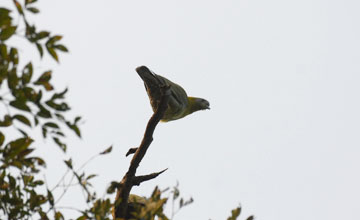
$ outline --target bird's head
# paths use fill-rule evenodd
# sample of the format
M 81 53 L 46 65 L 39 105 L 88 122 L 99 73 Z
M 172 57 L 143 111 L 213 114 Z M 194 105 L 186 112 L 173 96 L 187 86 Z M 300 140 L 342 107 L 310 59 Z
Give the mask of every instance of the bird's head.
M 210 109 L 210 103 L 206 100 L 202 98 L 190 97 L 188 97 L 189 103 L 190 105 L 192 110 L 190 111 L 192 112 L 200 110 Z
M 210 109 L 210 104 L 207 100 L 200 98 L 198 98 L 198 102 L 200 107 L 201 107 L 201 110 Z

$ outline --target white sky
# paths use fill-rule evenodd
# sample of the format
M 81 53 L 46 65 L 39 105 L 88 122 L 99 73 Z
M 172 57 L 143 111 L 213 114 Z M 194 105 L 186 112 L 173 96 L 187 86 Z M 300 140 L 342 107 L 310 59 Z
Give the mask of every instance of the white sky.
M 140 166 L 139 175 L 170 168 L 167 172 L 154 180 L 134 189 L 134 193 L 148 195 L 156 184 L 163 188 L 180 182 L 180 189 L 185 197 L 193 196 L 196 202 L 180 212 L 175 219 L 225 219 L 240 202 L 243 207 L 242 219 L 253 213 L 258 219 L 277 220 L 359 219 L 360 185 L 359 167 L 360 121 L 359 87 L 360 77 L 360 30 L 359 1 L 309 0 L 296 1 L 272 0 L 175 1 L 171 0 L 113 1 L 76 0 L 48 1 L 42 0 L 37 4 L 42 12 L 33 20 L 40 27 L 64 35 L 64 43 L 70 50 L 70 54 L 61 56 L 61 65 L 47 59 L 38 67 L 39 71 L 50 68 L 55 70 L 54 82 L 58 90 L 69 87 L 68 99 L 73 108 L 73 113 L 82 115 L 85 122 L 82 127 L 83 139 L 70 138 L 69 155 L 82 162 L 113 144 L 114 148 L 112 155 L 100 158 L 87 167 L 88 172 L 101 174 L 93 182 L 101 195 L 111 180 L 121 180 L 131 159 L 123 157 L 128 149 L 139 144 L 152 111 L 143 84 L 134 69 L 140 65 L 146 65 L 155 72 L 183 86 L 190 95 L 206 98 L 211 103 L 211 110 L 195 113 L 181 120 L 160 124 L 155 132 L 154 141 Z M 62 173 L 62 154 L 49 141 L 43 144 L 43 153 L 52 158 L 47 176 L 49 183 L 55 183 Z M 63 205 L 77 205 L 83 196 L 74 190 L 64 200 Z

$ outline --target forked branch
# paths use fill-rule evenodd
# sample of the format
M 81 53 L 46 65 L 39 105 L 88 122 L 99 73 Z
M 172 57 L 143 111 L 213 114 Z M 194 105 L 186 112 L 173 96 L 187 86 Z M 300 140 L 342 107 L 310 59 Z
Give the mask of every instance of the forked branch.
M 142 182 L 150 180 L 156 177 L 166 170 L 160 172 L 142 176 L 135 176 L 138 167 L 141 161 L 145 155 L 147 150 L 152 142 L 154 130 L 166 111 L 169 99 L 170 93 L 170 86 L 161 86 L 161 92 L 162 96 L 160 102 L 156 111 L 152 116 L 149 121 L 146 128 L 144 136 L 140 145 L 136 150 L 131 161 L 129 168 L 127 172 L 121 181 L 117 191 L 114 210 L 113 215 L 114 219 L 126 219 L 127 215 L 128 198 L 131 190 L 134 185 L 138 185 Z

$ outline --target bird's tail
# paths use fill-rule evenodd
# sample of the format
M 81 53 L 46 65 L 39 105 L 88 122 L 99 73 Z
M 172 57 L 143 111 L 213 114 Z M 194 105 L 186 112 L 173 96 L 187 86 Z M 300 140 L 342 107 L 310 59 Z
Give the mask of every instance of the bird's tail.
M 136 68 L 136 71 L 144 82 L 144 83 L 147 88 L 148 89 L 153 90 L 157 90 L 162 86 L 166 85 L 166 83 L 162 78 L 158 76 L 145 66 L 140 66 Z

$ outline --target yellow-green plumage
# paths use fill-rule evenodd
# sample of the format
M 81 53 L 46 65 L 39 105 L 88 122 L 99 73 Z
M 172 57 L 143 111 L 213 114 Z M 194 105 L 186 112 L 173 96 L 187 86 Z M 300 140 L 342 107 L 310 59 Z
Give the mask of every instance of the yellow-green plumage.
M 205 99 L 193 97 L 188 97 L 185 91 L 182 87 L 175 83 L 161 76 L 154 73 L 149 69 L 145 66 L 141 66 L 135 69 L 144 82 L 147 93 L 149 97 L 152 108 L 154 112 L 157 110 L 160 100 L 161 96 L 160 89 L 161 86 L 170 86 L 170 93 L 171 93 L 168 104 L 168 107 L 161 121 L 165 122 L 182 118 L 196 111 L 200 110 L 209 109 L 209 102 Z

